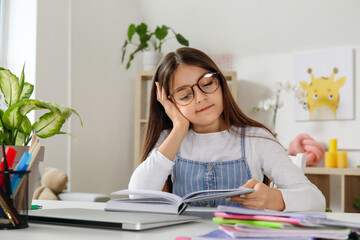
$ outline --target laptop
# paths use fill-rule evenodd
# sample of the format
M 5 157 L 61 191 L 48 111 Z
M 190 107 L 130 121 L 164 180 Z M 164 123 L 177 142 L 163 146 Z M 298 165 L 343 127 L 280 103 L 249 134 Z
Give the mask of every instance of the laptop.
M 195 221 L 201 219 L 200 217 L 192 216 L 179 215 L 150 213 L 128 212 L 115 212 L 93 209 L 69 208 L 65 208 L 61 209 L 49 209 L 29 210 L 28 221 L 32 223 L 50 224 L 83 227 L 91 227 L 126 230 L 142 230 L 155 228 L 178 224 Z

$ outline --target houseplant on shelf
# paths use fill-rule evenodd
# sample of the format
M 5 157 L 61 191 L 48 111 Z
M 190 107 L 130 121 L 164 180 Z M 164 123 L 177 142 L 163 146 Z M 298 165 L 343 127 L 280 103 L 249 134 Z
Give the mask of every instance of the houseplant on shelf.
M 78 116 L 82 127 L 82 121 L 79 114 L 75 110 L 60 104 L 32 99 L 29 99 L 33 92 L 34 88 L 32 84 L 25 82 L 24 66 L 20 78 L 10 72 L 11 71 L 0 67 L 0 119 L 0 143 L 4 143 L 8 145 L 27 146 L 35 130 L 38 137 L 41 138 L 47 138 L 59 134 L 72 134 L 61 131 L 61 128 L 66 121 L 73 113 Z M 48 110 L 48 112 L 44 113 L 36 122 L 32 124 L 26 115 L 33 110 Z
M 124 62 L 126 53 L 130 45 L 136 46 L 134 50 L 129 54 L 128 60 L 126 64 L 126 69 L 129 69 L 131 62 L 134 58 L 135 54 L 139 52 L 147 52 L 152 51 L 158 54 L 158 58 L 155 63 L 155 66 L 162 57 L 162 46 L 164 42 L 171 38 L 166 38 L 170 30 L 180 44 L 185 46 L 189 46 L 189 41 L 182 36 L 181 34 L 177 33 L 171 28 L 165 25 L 159 26 L 156 27 L 155 31 L 149 30 L 147 24 L 143 23 L 136 25 L 131 23 L 128 29 L 127 38 L 124 43 L 122 47 L 122 63 Z M 134 40 L 134 36 L 136 34 L 138 35 L 138 39 Z M 151 67 L 147 67 L 149 68 L 144 70 L 150 70 Z

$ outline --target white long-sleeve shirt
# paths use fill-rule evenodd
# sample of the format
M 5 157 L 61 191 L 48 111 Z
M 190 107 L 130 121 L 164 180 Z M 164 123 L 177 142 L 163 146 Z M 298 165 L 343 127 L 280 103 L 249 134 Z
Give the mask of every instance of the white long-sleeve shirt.
M 285 205 L 285 211 L 325 211 L 325 198 L 318 188 L 309 181 L 304 175 L 299 167 L 292 163 L 283 147 L 279 144 L 267 130 L 256 127 L 247 127 L 245 134 L 245 152 L 246 160 L 249 166 L 252 178 L 262 182 L 265 173 L 276 185 L 282 194 Z M 203 134 L 197 133 L 190 129 L 182 142 L 180 149 L 181 157 L 195 161 L 208 162 L 229 161 L 241 158 L 240 135 L 230 131 L 225 131 Z M 172 174 L 172 169 L 174 165 L 174 159 L 168 159 L 157 150 L 157 147 L 165 140 L 170 131 L 166 130 L 161 133 L 158 142 L 145 161 L 140 164 L 133 173 L 129 183 L 129 189 L 138 189 L 161 190 L 168 176 Z M 237 130 L 234 126 L 232 129 Z

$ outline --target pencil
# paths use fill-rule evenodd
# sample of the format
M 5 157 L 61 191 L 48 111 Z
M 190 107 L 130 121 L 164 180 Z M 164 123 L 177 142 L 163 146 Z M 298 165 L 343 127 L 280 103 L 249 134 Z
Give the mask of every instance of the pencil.
M 32 147 L 35 141 L 37 134 L 36 135 L 37 129 L 35 129 L 33 134 L 32 137 L 30 147 Z
M 14 210 L 17 211 L 11 206 L 11 202 L 8 201 L 11 199 L 7 199 L 8 197 L 4 193 L 1 187 L 0 190 L 0 205 L 6 215 L 11 223 L 15 228 L 16 224 L 19 224 L 19 219 L 18 219 Z
M 31 153 L 30 153 L 32 156 L 29 164 L 27 170 L 30 170 L 35 159 L 40 149 L 41 145 L 39 141 L 39 139 L 36 144 L 33 148 Z
M 34 149 L 39 142 L 39 140 L 35 141 L 29 148 L 29 151 L 28 151 L 31 155 L 32 153 L 34 150 Z
M 32 154 L 33 154 L 34 151 L 38 144 L 41 144 L 39 142 L 39 138 L 38 140 L 36 140 L 34 144 L 29 148 L 29 153 Z

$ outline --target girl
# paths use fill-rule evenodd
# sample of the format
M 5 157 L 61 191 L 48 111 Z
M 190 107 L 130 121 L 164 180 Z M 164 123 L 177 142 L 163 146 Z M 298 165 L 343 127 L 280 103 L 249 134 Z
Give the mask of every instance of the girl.
M 207 189 L 225 189 L 243 187 L 255 189 L 253 193 L 225 199 L 194 203 L 195 206 L 240 205 L 250 208 L 295 211 L 325 211 L 325 199 L 321 192 L 307 179 L 299 168 L 291 162 L 285 151 L 265 126 L 249 118 L 240 110 L 232 96 L 224 76 L 216 65 L 205 53 L 193 48 L 181 48 L 166 55 L 157 68 L 151 93 L 149 118 L 142 158 L 142 162 L 133 173 L 129 183 L 129 189 L 142 189 L 161 190 L 170 174 L 172 185 L 172 192 L 181 197 L 191 192 Z M 272 188 L 262 183 L 264 174 L 276 184 L 278 188 Z

